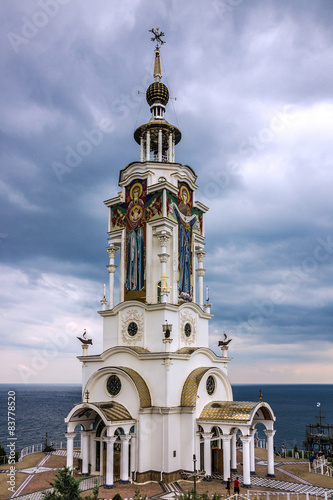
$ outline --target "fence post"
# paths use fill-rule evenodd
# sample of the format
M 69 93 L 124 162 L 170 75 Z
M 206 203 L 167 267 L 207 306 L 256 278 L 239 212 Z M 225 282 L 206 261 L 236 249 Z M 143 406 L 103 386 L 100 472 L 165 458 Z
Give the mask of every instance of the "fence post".
M 267 492 L 267 500 L 269 500 L 270 494 L 270 492 Z
M 324 492 L 325 500 L 327 500 L 328 496 L 327 491 Z
M 288 491 L 287 496 L 287 500 L 290 500 L 290 494 Z
M 306 500 L 309 500 L 309 492 L 306 492 Z

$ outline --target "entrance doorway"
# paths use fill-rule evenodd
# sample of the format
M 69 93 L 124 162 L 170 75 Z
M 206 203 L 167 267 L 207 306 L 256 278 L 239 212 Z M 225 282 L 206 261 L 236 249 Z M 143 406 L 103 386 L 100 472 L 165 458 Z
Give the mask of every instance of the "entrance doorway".
M 216 447 L 212 447 L 211 452 L 211 458 L 212 474 L 217 473 L 223 473 L 223 449 Z

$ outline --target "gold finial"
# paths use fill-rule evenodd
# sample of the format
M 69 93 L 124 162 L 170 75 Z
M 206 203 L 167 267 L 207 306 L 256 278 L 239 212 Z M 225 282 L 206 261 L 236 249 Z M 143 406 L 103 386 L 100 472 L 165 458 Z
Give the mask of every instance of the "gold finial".
M 259 390 L 259 397 L 261 403 L 262 401 L 263 394 L 261 389 L 261 387 Z
M 163 282 L 161 286 L 158 285 L 158 286 L 161 290 L 163 292 L 167 292 L 167 290 L 172 288 L 172 286 L 168 287 L 167 284 L 166 279 L 168 278 L 170 278 L 166 276 L 166 273 L 163 273 L 163 276 L 161 277 L 163 280 Z

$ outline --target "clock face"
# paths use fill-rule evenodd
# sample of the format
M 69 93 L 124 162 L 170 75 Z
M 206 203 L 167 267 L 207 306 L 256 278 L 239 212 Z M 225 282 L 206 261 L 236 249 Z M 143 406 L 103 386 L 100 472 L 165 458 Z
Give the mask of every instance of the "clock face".
M 192 330 L 191 325 L 190 323 L 186 323 L 184 327 L 184 331 L 187 338 L 188 337 L 191 335 Z
M 128 334 L 133 337 L 134 336 L 137 334 L 138 330 L 138 325 L 134 322 L 130 322 L 127 329 Z
M 207 379 L 206 385 L 206 389 L 208 394 L 211 395 L 214 393 L 215 389 L 215 379 L 211 376 L 210 375 Z
M 115 396 L 120 392 L 121 388 L 121 382 L 118 376 L 116 375 L 112 375 L 108 378 L 107 383 L 107 390 L 111 396 Z

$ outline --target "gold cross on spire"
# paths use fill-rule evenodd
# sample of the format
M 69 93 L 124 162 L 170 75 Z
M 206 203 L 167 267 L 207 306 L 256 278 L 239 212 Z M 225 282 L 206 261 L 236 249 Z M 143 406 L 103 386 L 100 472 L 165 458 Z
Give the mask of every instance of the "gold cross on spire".
M 151 38 L 151 41 L 155 42 L 156 40 L 156 49 L 157 49 L 166 42 L 160 38 L 164 36 L 165 36 L 164 32 L 159 32 L 159 27 L 154 28 L 156 29 L 153 28 L 148 31 L 152 33 L 153 33 L 154 37 Z

